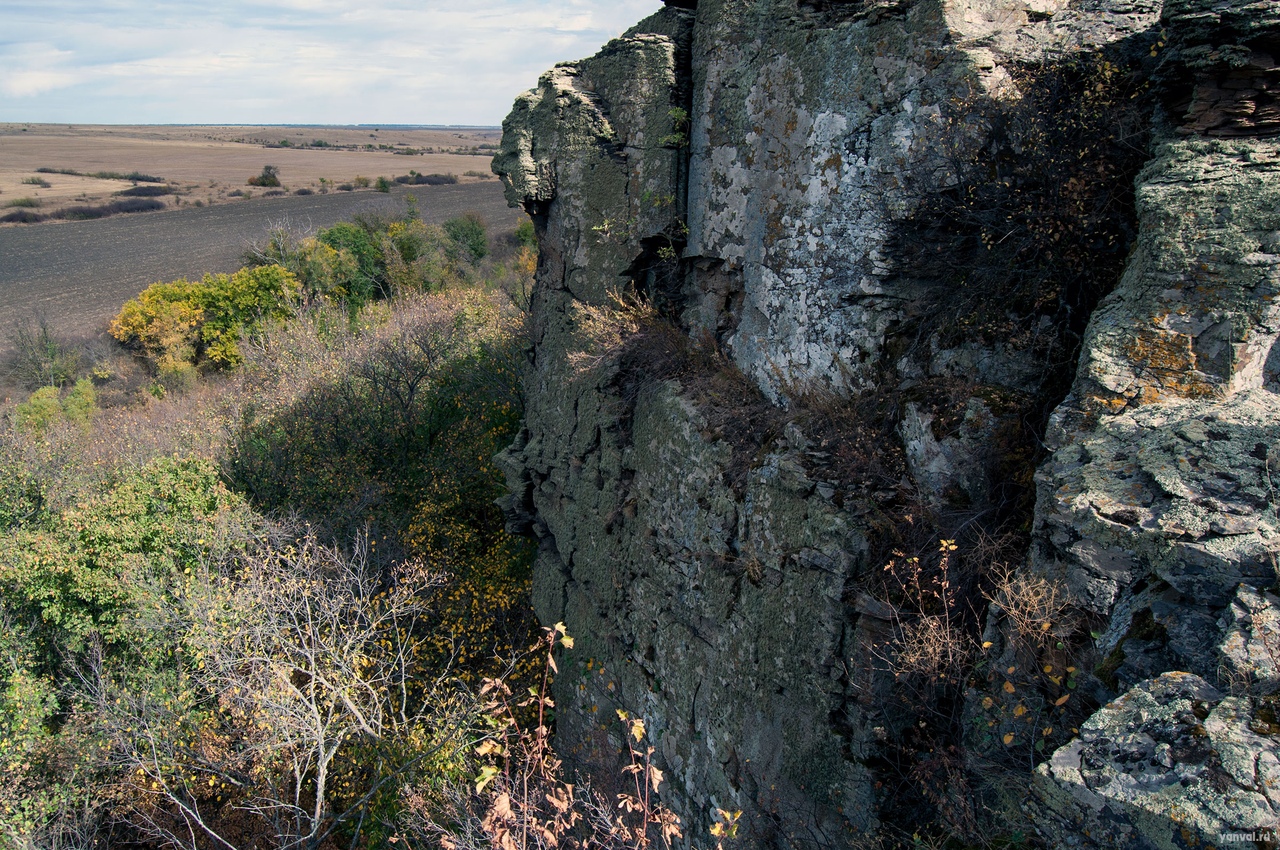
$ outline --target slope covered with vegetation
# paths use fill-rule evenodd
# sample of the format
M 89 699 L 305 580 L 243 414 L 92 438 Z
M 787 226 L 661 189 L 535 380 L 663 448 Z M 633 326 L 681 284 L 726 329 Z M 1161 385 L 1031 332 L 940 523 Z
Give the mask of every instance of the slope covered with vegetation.
M 383 845 L 403 824 L 409 792 L 420 824 L 449 785 L 472 782 L 478 770 L 475 743 L 491 733 L 478 694 L 483 678 L 503 675 L 515 688 L 536 666 L 511 660 L 536 639 L 527 598 L 531 552 L 526 541 L 507 535 L 494 501 L 503 491 L 491 457 L 511 440 L 522 411 L 515 375 L 524 348 L 522 300 L 534 267 L 531 229 L 491 238 L 474 215 L 431 227 L 411 212 L 400 220 L 365 218 L 310 235 L 276 231 L 250 249 L 239 273 L 155 284 L 123 307 L 110 329 L 117 343 L 70 344 L 42 324 L 22 328 L 9 366 L 31 395 L 7 411 L 0 432 L 0 846 L 358 847 Z

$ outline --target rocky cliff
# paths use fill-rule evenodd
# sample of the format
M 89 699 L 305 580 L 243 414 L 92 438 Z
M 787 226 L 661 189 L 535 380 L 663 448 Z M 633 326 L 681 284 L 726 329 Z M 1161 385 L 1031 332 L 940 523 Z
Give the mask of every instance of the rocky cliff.
M 662 793 L 700 844 L 716 808 L 743 811 L 741 840 L 752 846 L 841 846 L 923 830 L 968 840 L 1038 835 L 1052 846 L 1202 847 L 1228 832 L 1262 833 L 1280 823 L 1273 692 L 1280 684 L 1277 583 L 1280 349 L 1280 10 L 1268 0 L 847 0 L 706 0 L 672 3 L 587 60 L 557 66 L 515 103 L 494 168 L 535 222 L 540 245 L 524 431 L 504 456 L 512 526 L 539 540 L 533 601 L 544 622 L 564 621 L 578 641 L 557 682 L 561 748 L 605 783 L 621 746 L 614 708 L 645 716 L 669 780 Z

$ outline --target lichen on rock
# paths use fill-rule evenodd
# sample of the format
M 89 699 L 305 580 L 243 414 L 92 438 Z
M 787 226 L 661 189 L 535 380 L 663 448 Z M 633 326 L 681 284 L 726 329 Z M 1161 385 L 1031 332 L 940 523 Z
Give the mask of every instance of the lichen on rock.
M 1280 523 L 1274 477 L 1280 473 L 1280 153 L 1271 122 L 1275 4 L 1253 0 L 1167 0 L 1107 0 L 850 0 L 706 0 L 673 3 L 584 61 L 557 66 L 515 103 L 495 165 L 511 200 L 533 215 L 540 243 L 523 432 L 504 456 L 511 527 L 539 539 L 533 600 L 540 619 L 566 623 L 578 642 L 558 681 L 558 738 L 569 762 L 605 782 L 623 745 L 605 721 L 617 707 L 644 716 L 668 780 L 661 792 L 696 838 L 719 809 L 743 810 L 742 839 L 750 847 L 840 846 L 907 825 L 976 842 L 998 823 L 1014 832 L 1034 823 L 1051 846 L 1179 846 L 1223 830 L 1273 827 L 1270 786 L 1245 776 L 1248 747 L 1268 755 Z M 925 675 L 905 662 L 905 643 L 933 634 L 955 641 Z M 1027 763 L 1051 757 L 1035 774 L 1036 803 L 996 808 L 1009 785 L 1027 786 Z

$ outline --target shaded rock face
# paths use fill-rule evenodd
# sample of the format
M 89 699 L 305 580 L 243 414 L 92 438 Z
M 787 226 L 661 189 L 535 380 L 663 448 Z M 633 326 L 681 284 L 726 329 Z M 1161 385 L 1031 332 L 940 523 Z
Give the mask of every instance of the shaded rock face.
M 494 168 L 534 220 L 540 240 L 524 430 L 504 456 L 512 527 L 539 539 L 533 603 L 545 623 L 564 621 L 577 642 L 558 679 L 558 734 L 564 754 L 606 786 L 624 749 L 614 709 L 644 715 L 669 783 L 662 792 L 698 842 L 717 808 L 742 811 L 747 846 L 841 846 L 881 828 L 932 819 L 970 839 L 986 828 L 974 801 L 979 757 L 1027 784 L 1026 763 L 1059 752 L 1038 775 L 1034 822 L 1053 845 L 1089 818 L 1137 846 L 1164 846 L 1168 796 L 1111 794 L 1130 773 L 1069 788 L 1096 736 L 1077 721 L 1132 686 L 1182 718 L 1181 699 L 1240 714 L 1257 708 L 1213 689 L 1262 692 L 1275 681 L 1277 515 L 1280 250 L 1280 164 L 1272 131 L 1273 2 L 1182 0 L 1156 0 L 706 0 L 670 4 L 589 59 L 556 67 L 515 103 Z M 648 314 L 611 346 L 598 317 L 626 325 L 616 291 L 647 304 Z M 1010 588 L 1069 601 L 1039 619 L 1009 604 Z M 1155 686 L 1170 669 L 1198 674 L 1195 685 Z M 995 557 L 1024 564 L 995 591 Z M 1196 824 L 1235 823 L 1207 802 Z M 1152 750 L 1147 778 L 1175 769 Z M 1213 744 L 1223 765 L 1234 731 Z

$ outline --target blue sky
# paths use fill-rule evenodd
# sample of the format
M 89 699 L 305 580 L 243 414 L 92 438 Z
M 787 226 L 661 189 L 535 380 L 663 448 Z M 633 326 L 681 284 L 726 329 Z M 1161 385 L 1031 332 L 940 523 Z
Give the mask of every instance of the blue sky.
M 0 0 L 0 122 L 91 123 L 300 123 L 499 124 L 520 92 L 534 85 L 540 73 L 557 62 L 585 57 L 662 5 L 657 0 L 173 0 Z

